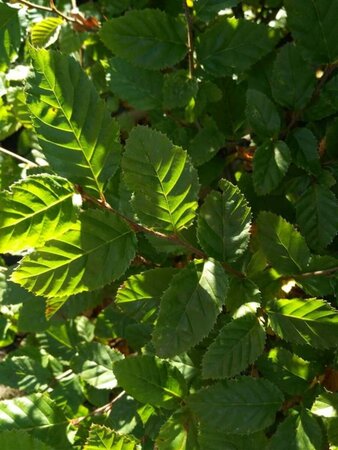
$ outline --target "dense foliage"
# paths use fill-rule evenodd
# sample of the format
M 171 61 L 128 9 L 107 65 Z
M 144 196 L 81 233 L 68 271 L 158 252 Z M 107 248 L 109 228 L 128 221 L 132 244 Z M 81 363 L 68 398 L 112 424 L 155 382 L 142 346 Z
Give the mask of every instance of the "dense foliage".
M 338 0 L 139 0 L 61 1 L 0 1 L 0 266 L 0 384 L 4 385 L 0 409 L 0 448 L 4 450 L 131 449 L 242 450 L 317 450 L 338 449 L 338 257 L 336 236 L 338 229 Z

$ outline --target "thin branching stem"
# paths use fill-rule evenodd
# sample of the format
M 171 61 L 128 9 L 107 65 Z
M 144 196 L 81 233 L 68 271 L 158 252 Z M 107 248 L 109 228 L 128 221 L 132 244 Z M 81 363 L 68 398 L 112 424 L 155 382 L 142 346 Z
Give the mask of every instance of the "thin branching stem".
M 183 0 L 183 5 L 184 11 L 187 27 L 187 42 L 188 50 L 189 78 L 191 79 L 193 78 L 194 66 L 194 54 L 193 33 L 193 26 L 191 14 L 188 6 L 186 0 Z
M 50 1 L 50 5 L 49 7 L 33 3 L 28 0 L 17 0 L 16 4 L 17 3 L 19 3 L 28 7 L 29 8 L 45 11 L 56 14 L 57 15 L 61 17 L 65 20 L 74 23 L 78 21 L 74 18 L 70 16 L 66 15 L 57 9 L 57 8 L 52 0 Z
M 31 167 L 39 167 L 37 164 L 17 154 L 6 149 L 2 147 L 0 147 L 0 152 L 18 160 L 30 166 Z

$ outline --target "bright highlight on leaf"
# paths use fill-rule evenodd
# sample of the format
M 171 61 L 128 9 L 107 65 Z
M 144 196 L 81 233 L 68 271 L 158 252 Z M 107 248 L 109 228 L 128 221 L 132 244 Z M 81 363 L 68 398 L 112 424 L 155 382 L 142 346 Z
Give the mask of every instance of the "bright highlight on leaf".
M 29 85 L 27 99 L 29 108 L 42 150 L 52 168 L 59 174 L 80 185 L 83 189 L 96 196 L 103 192 L 107 182 L 117 169 L 120 156 L 119 131 L 117 123 L 112 120 L 103 102 L 99 97 L 93 85 L 80 66 L 72 57 L 51 51 L 31 49 L 34 71 L 28 81 Z
M 142 224 L 161 231 L 177 232 L 182 229 L 189 227 L 194 219 L 197 206 L 198 182 L 197 172 L 192 165 L 186 152 L 181 148 L 174 145 L 164 134 L 146 127 L 138 126 L 132 130 L 126 144 L 126 149 L 122 159 L 122 166 L 124 179 L 128 187 L 133 193 L 133 199 L 132 203 L 135 211 Z
M 40 246 L 46 241 L 64 232 L 71 227 L 76 218 L 77 213 L 77 209 L 73 207 L 72 198 L 74 194 L 74 189 L 68 181 L 60 177 L 45 174 L 33 176 L 12 185 L 11 191 L 0 194 L 0 252 L 16 252 Z
M 135 253 L 136 239 L 134 234 L 128 226 L 119 218 L 111 214 L 95 210 L 89 210 L 80 216 L 80 220 L 67 232 L 57 238 L 47 242 L 45 246 L 37 251 L 25 257 L 12 275 L 12 280 L 38 295 L 43 295 L 47 297 L 60 297 L 96 289 L 103 286 L 120 277 L 129 265 Z

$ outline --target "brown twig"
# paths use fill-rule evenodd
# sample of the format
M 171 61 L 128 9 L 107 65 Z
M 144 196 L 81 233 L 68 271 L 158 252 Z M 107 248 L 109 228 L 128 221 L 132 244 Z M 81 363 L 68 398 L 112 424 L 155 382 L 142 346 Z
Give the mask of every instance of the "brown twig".
M 152 229 L 144 226 L 135 222 L 118 211 L 110 205 L 105 201 L 100 200 L 93 197 L 84 192 L 80 186 L 76 185 L 75 187 L 78 192 L 84 200 L 107 210 L 113 213 L 118 216 L 123 220 L 136 232 L 140 232 L 152 235 L 152 236 L 169 241 L 186 248 L 197 257 L 205 260 L 209 258 L 207 254 L 195 247 L 189 242 L 181 236 L 177 234 L 166 234 Z M 243 279 L 245 275 L 241 272 L 235 269 L 228 264 L 223 261 L 222 265 L 225 271 Z
M 31 9 L 35 9 L 48 12 L 53 13 L 61 17 L 68 22 L 75 23 L 81 23 L 75 18 L 67 15 L 61 12 L 56 6 L 53 0 L 50 0 L 50 6 L 45 6 L 33 3 L 31 1 L 27 0 L 18 0 L 14 3 L 18 3 L 23 5 L 26 6 Z
M 315 276 L 324 276 L 331 275 L 338 271 L 338 267 L 334 267 L 332 268 L 326 269 L 309 272 L 294 275 L 294 278 L 309 278 Z
M 21 156 L 6 149 L 2 147 L 0 147 L 0 153 L 3 153 L 24 163 L 30 166 L 31 167 L 39 167 L 38 164 L 35 163 Z
M 192 79 L 193 78 L 194 66 L 194 56 L 193 35 L 193 25 L 191 15 L 186 0 L 183 0 L 183 5 L 184 11 L 187 27 L 187 38 L 188 54 L 189 74 L 189 78 Z

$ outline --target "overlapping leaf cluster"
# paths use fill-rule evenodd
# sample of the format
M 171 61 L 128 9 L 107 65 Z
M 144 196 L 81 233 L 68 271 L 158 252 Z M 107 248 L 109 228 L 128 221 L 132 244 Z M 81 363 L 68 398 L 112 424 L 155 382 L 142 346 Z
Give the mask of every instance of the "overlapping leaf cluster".
M 0 363 L 0 384 L 4 386 L 0 409 L 0 447 L 49 450 L 84 449 L 182 449 L 191 450 L 258 449 L 296 449 L 317 450 L 338 448 L 338 313 L 337 309 L 338 155 L 338 34 L 336 23 L 338 0 L 246 0 L 206 0 L 159 2 L 156 8 L 147 0 L 97 1 L 72 10 L 71 2 L 61 1 L 56 9 L 38 2 L 35 9 L 0 1 L 0 253 L 0 345 L 3 350 Z

